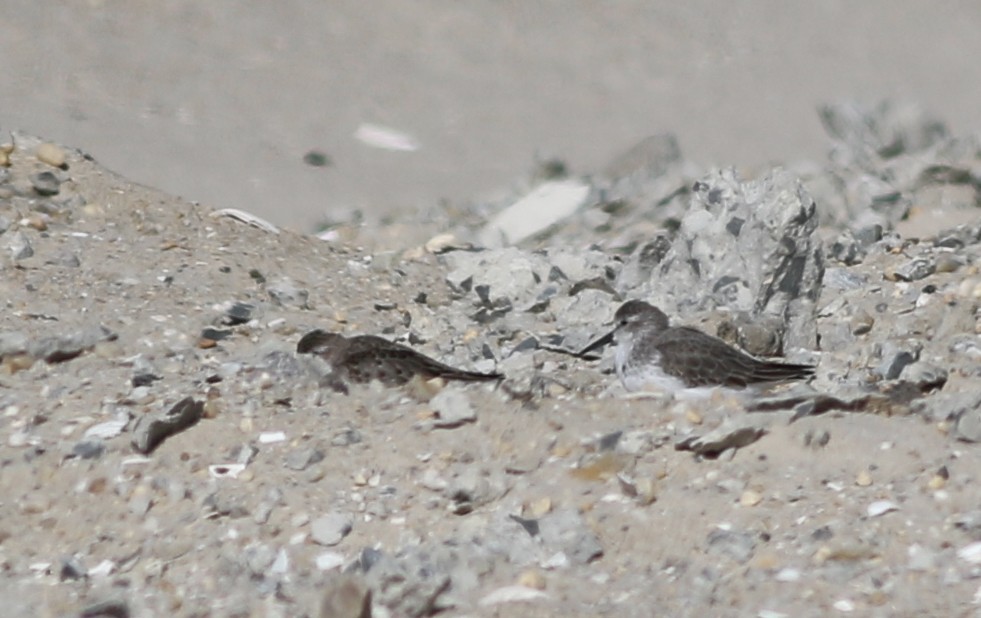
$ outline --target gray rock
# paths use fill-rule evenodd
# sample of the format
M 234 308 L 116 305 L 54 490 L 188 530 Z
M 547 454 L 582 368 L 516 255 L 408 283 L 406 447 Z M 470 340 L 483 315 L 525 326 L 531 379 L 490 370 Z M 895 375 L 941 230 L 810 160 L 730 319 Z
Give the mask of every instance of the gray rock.
M 922 346 L 917 342 L 910 341 L 905 343 L 887 342 L 882 346 L 882 362 L 874 369 L 875 373 L 885 379 L 890 380 L 899 378 L 905 368 L 917 361 Z
M 462 515 L 470 513 L 476 508 L 487 504 L 501 497 L 508 490 L 508 483 L 506 478 L 498 468 L 485 469 L 472 465 L 468 465 L 446 485 L 444 493 L 451 502 L 450 509 L 455 514 Z
M 738 421 L 730 420 L 706 434 L 700 436 L 694 435 L 685 437 L 674 445 L 677 450 L 690 450 L 697 454 L 710 457 L 716 456 L 727 450 L 741 448 L 753 443 L 767 433 L 765 426 L 759 421 L 750 419 L 743 419 Z
M 709 534 L 707 540 L 707 552 L 711 555 L 719 555 L 726 556 L 741 564 L 747 563 L 754 554 L 756 543 L 754 536 L 747 532 L 720 529 L 716 529 Z
M 139 417 L 133 429 L 132 445 L 140 453 L 148 454 L 167 438 L 192 426 L 199 421 L 203 413 L 203 403 L 187 397 L 176 404 L 163 414 L 147 414 Z
M 267 285 L 266 290 L 273 301 L 280 306 L 301 309 L 309 309 L 308 305 L 309 291 L 298 286 L 293 280 L 283 277 Z
M 587 203 L 591 190 L 588 184 L 574 180 L 563 180 L 543 183 L 526 195 L 496 215 L 485 227 L 479 235 L 480 242 L 486 247 L 497 247 L 516 244 L 542 233 L 573 214 Z
M 366 579 L 372 589 L 374 601 L 386 607 L 395 615 L 413 618 L 431 615 L 448 606 L 440 597 L 449 590 L 453 581 L 450 572 L 460 569 L 459 561 L 453 559 L 437 561 L 431 548 L 408 551 L 397 557 L 383 554 L 374 557 L 366 574 Z
M 75 444 L 72 449 L 72 455 L 84 459 L 97 459 L 102 456 L 105 451 L 105 444 L 100 440 L 84 440 Z
M 25 333 L 17 331 L 4 331 L 0 333 L 0 358 L 13 355 L 27 352 L 29 349 L 29 339 Z
M 230 487 L 221 487 L 207 496 L 203 502 L 203 507 L 211 513 L 235 519 L 248 516 L 250 512 L 249 504 L 252 497 L 250 488 Z
M 20 231 L 17 231 L 6 237 L 5 244 L 8 252 L 13 260 L 17 261 L 32 257 L 34 254 L 34 250 L 30 241 L 26 234 Z
M 71 334 L 46 337 L 31 344 L 29 348 L 29 353 L 36 358 L 42 358 L 49 363 L 57 363 L 73 359 L 101 342 L 115 340 L 118 335 L 102 326 L 94 326 L 83 329 Z
M 936 265 L 934 259 L 921 257 L 909 261 L 905 263 L 898 268 L 893 273 L 897 279 L 904 281 L 914 281 L 923 279 L 932 274 L 936 271 Z
M 314 447 L 310 447 L 297 450 L 290 453 L 285 457 L 284 464 L 288 469 L 299 471 L 305 470 L 307 467 L 324 459 L 324 452 Z
M 731 169 L 714 172 L 695 184 L 690 206 L 670 249 L 639 288 L 630 288 L 636 272 L 645 270 L 634 264 L 639 258 L 636 253 L 624 268 L 616 288 L 625 297 L 650 299 L 670 315 L 688 315 L 693 312 L 723 307 L 757 316 L 771 316 L 787 322 L 784 344 L 792 349 L 816 347 L 816 335 L 813 314 L 824 271 L 820 240 L 813 234 L 818 224 L 814 202 L 798 180 L 783 170 L 776 169 L 757 181 L 744 182 Z
M 563 508 L 552 512 L 538 520 L 539 532 L 542 541 L 547 549 L 552 552 L 563 552 L 573 564 L 587 564 L 603 555 L 603 548 L 598 538 L 586 522 L 578 510 L 570 508 Z
M 885 100 L 874 106 L 868 106 L 852 101 L 824 105 L 819 108 L 819 115 L 827 133 L 847 147 L 861 161 L 868 161 L 873 157 L 891 158 L 901 154 L 921 151 L 947 138 L 948 131 L 942 122 L 928 116 L 919 106 L 912 103 Z
M 981 442 L 981 409 L 964 410 L 957 418 L 954 430 L 955 437 L 961 441 L 974 443 Z
M 353 520 L 349 514 L 335 512 L 318 518 L 311 523 L 311 536 L 315 542 L 327 546 L 334 546 L 341 542 L 341 540 L 351 532 L 353 525 Z
M 904 367 L 900 374 L 899 378 L 916 386 L 919 390 L 924 391 L 930 390 L 942 387 L 946 383 L 948 376 L 948 371 L 932 363 L 924 361 L 917 361 Z
M 433 421 L 433 426 L 440 428 L 455 428 L 463 424 L 476 421 L 477 413 L 473 408 L 466 393 L 452 388 L 445 388 L 431 399 L 429 404 L 438 415 Z
M 32 175 L 30 178 L 34 191 L 39 195 L 44 196 L 51 196 L 59 194 L 61 181 L 55 173 L 48 171 L 44 171 Z

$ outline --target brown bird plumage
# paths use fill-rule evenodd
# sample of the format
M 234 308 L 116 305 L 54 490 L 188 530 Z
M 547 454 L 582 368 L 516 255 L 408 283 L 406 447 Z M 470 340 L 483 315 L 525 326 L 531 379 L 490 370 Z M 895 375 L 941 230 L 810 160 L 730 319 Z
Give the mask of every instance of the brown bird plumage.
M 347 337 L 317 329 L 305 334 L 298 343 L 297 352 L 301 354 L 316 354 L 330 365 L 334 380 L 332 386 L 337 390 L 348 391 L 344 383 L 366 383 L 376 379 L 386 386 L 404 385 L 417 375 L 426 380 L 438 377 L 449 380 L 472 381 L 502 380 L 503 375 L 496 373 L 482 373 L 457 369 L 437 361 L 406 346 L 373 335 L 363 335 Z
M 615 314 L 616 327 L 613 332 L 591 344 L 581 353 L 586 353 L 610 341 L 616 341 L 616 371 L 627 390 L 642 390 L 647 384 L 674 391 L 707 387 L 741 388 L 759 384 L 804 379 L 814 375 L 814 366 L 776 362 L 755 358 L 717 338 L 690 327 L 671 327 L 666 315 L 658 308 L 640 300 L 632 300 L 623 304 Z

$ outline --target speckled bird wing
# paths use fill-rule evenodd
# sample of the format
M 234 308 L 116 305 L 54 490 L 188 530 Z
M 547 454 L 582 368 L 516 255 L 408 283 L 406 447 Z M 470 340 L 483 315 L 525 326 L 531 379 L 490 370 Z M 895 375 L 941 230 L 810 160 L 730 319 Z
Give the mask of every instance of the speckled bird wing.
M 762 362 L 714 337 L 697 330 L 685 327 L 674 327 L 653 335 L 652 345 L 661 353 L 660 364 L 663 372 L 683 380 L 688 387 L 716 386 L 743 387 L 762 380 L 755 376 Z
M 468 380 L 487 380 L 500 378 L 497 374 L 486 374 L 456 369 L 433 359 L 406 346 L 378 337 L 367 335 L 352 338 L 344 362 L 346 373 L 351 381 L 366 382 L 376 378 L 386 385 L 399 385 L 407 383 L 415 374 L 427 379 L 439 376 L 449 379 Z

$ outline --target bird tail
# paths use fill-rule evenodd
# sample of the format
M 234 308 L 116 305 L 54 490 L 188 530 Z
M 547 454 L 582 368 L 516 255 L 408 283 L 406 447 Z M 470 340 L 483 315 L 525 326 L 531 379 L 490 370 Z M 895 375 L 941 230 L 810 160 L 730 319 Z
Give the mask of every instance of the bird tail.
M 762 381 L 785 381 L 802 379 L 813 377 L 815 372 L 815 367 L 811 365 L 770 362 L 766 362 L 755 370 L 756 376 Z

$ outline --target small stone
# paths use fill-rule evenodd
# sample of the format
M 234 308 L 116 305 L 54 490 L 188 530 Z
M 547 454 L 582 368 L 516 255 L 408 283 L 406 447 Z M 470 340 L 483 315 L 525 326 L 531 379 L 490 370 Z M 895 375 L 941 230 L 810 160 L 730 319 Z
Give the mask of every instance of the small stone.
M 455 235 L 448 233 L 443 233 L 430 238 L 424 245 L 425 250 L 429 253 L 438 254 L 444 253 L 452 248 L 459 246 L 459 242 Z
M 285 459 L 284 465 L 291 470 L 300 471 L 304 470 L 311 465 L 319 462 L 324 459 L 324 452 L 318 449 L 310 447 L 294 451 L 288 454 Z
M 64 150 L 55 144 L 49 143 L 42 143 L 36 149 L 35 154 L 38 160 L 42 162 L 57 168 L 65 168 L 66 164 L 66 154 Z
M 919 545 L 914 544 L 908 548 L 907 553 L 909 558 L 908 567 L 911 571 L 929 571 L 934 568 L 936 561 L 936 554 L 932 551 Z
M 303 161 L 304 163 L 313 167 L 326 167 L 332 164 L 331 158 L 325 152 L 315 149 L 307 152 L 303 157 Z
M 168 437 L 186 429 L 198 422 L 202 415 L 203 404 L 188 396 L 176 404 L 165 413 L 161 415 L 144 415 L 138 419 L 133 430 L 132 444 L 137 451 L 144 454 L 149 454 L 162 442 Z
M 5 244 L 7 249 L 13 260 L 17 261 L 29 258 L 35 254 L 31 243 L 28 237 L 22 231 L 18 231 L 7 237 Z
M 977 409 L 965 410 L 957 419 L 954 428 L 954 436 L 961 441 L 974 443 L 981 442 L 981 410 Z
M 477 414 L 471 405 L 467 396 L 464 392 L 454 389 L 445 389 L 430 400 L 430 405 L 439 417 L 433 420 L 434 427 L 445 428 L 454 428 L 477 419 Z
M 899 267 L 893 273 L 895 278 L 902 281 L 914 281 L 923 279 L 932 274 L 936 271 L 936 266 L 933 260 L 922 258 L 916 258 Z
M 853 335 L 862 335 L 870 332 L 875 322 L 873 317 L 863 310 L 859 310 L 850 320 L 850 329 Z
M 749 533 L 717 528 L 710 533 L 707 538 L 708 552 L 712 554 L 719 554 L 730 557 L 740 564 L 746 563 L 753 555 L 756 544 L 754 537 Z
M 544 590 L 546 587 L 546 580 L 544 575 L 538 569 L 530 569 L 521 573 L 518 578 L 517 584 L 529 588 L 540 590 Z
M 49 171 L 45 171 L 32 175 L 30 178 L 34 191 L 41 196 L 50 196 L 57 195 L 60 190 L 60 186 L 61 182 L 55 173 Z
M 252 304 L 240 302 L 234 302 L 226 311 L 223 321 L 226 325 L 233 326 L 247 323 L 255 317 L 256 313 L 256 306 Z
M 311 535 L 314 541 L 322 545 L 329 546 L 337 545 L 352 530 L 353 522 L 352 518 L 348 514 L 334 512 L 318 518 L 311 523 Z
M 538 519 L 552 511 L 552 502 L 550 498 L 544 497 L 529 503 L 527 511 L 532 518 Z
M 740 497 L 740 504 L 745 507 L 752 507 L 758 505 L 762 501 L 763 497 L 760 493 L 753 490 L 745 490 Z
M 538 521 L 540 535 L 545 546 L 550 552 L 562 551 L 573 563 L 584 565 L 603 555 L 603 549 L 599 539 L 577 510 L 566 508 L 550 513 Z
M 75 444 L 72 450 L 73 455 L 82 459 L 96 459 L 102 456 L 105 451 L 105 444 L 100 440 L 84 440 Z
M 857 476 L 855 482 L 856 485 L 862 487 L 867 487 L 873 484 L 873 480 L 870 473 L 866 470 L 861 470 Z
M 941 273 L 950 273 L 955 272 L 965 263 L 964 258 L 953 253 L 941 253 L 936 260 L 936 272 Z

